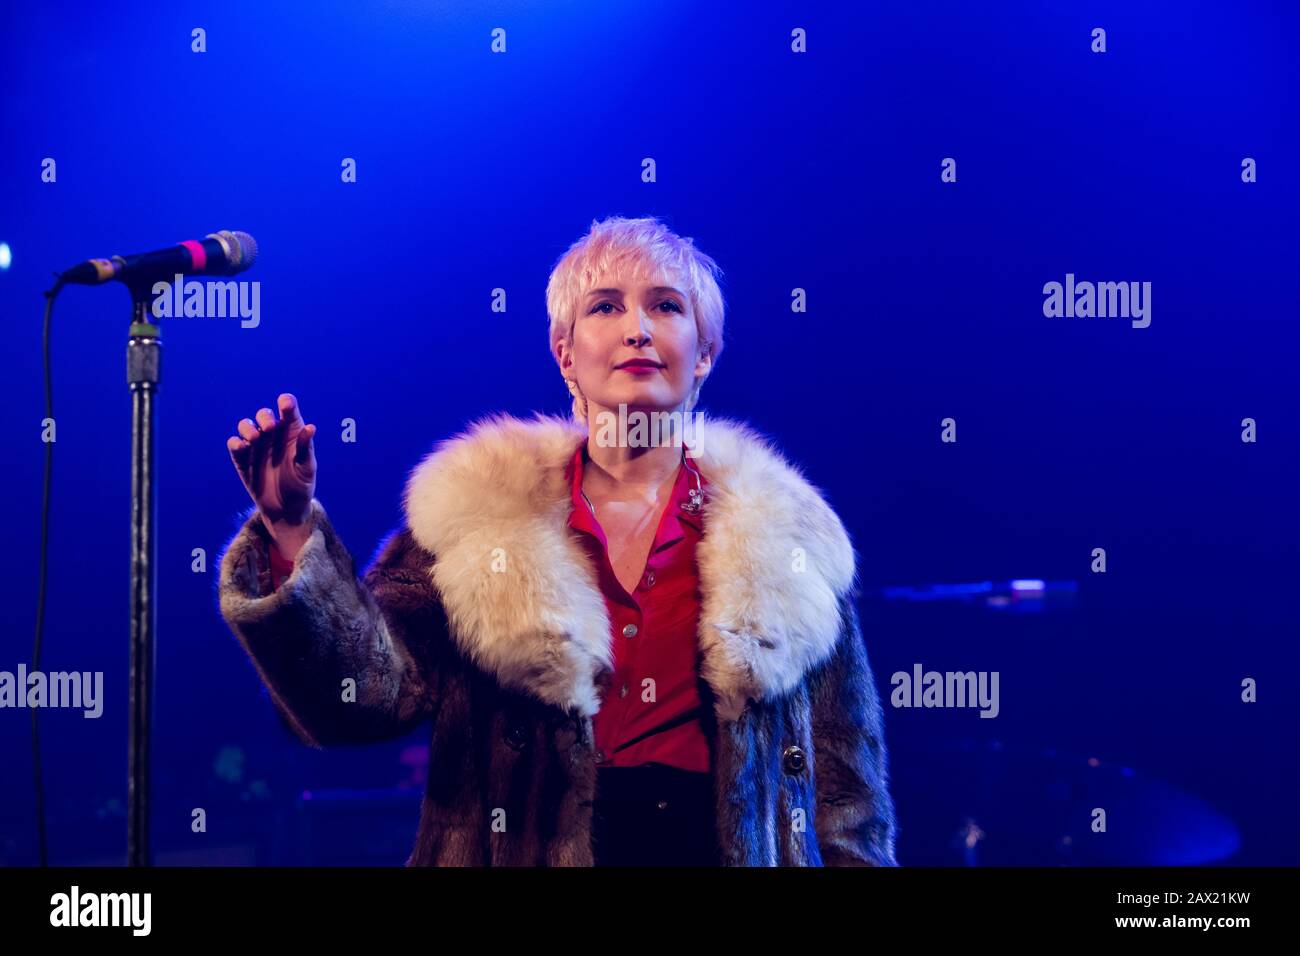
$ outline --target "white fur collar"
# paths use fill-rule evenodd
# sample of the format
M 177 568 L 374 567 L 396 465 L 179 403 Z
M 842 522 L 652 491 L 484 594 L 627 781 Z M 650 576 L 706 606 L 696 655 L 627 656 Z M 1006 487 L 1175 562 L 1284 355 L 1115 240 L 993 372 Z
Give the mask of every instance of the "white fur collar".
M 528 692 L 545 701 L 590 717 L 599 709 L 601 672 L 613 665 L 609 620 L 592 561 L 568 526 L 572 495 L 563 473 L 586 430 L 570 419 L 538 414 L 528 421 L 500 413 L 480 420 L 431 451 L 411 473 L 403 496 L 407 522 L 416 541 L 435 555 L 430 575 L 443 600 L 455 640 L 466 655 L 505 686 Z M 735 720 L 749 699 L 764 700 L 793 689 L 809 669 L 829 655 L 841 631 L 839 600 L 855 583 L 855 554 L 843 525 L 815 488 L 761 436 L 742 423 L 702 416 L 696 465 L 705 477 L 704 533 L 696 550 L 703 604 L 699 630 L 702 676 L 714 692 L 718 716 Z

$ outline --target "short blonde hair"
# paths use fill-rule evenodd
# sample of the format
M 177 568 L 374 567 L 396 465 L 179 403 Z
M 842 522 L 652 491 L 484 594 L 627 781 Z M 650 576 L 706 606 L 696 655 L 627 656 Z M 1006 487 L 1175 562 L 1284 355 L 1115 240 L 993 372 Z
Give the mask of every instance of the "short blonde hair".
M 551 273 L 545 294 L 550 322 L 549 339 L 552 354 L 561 339 L 571 343 L 581 297 L 603 275 L 625 274 L 635 276 L 661 272 L 681 275 L 695 318 L 701 349 L 711 356 L 715 365 L 723 346 L 725 301 L 717 280 L 723 273 L 714 260 L 694 246 L 693 238 L 678 236 L 656 218 L 627 218 L 615 216 L 599 221 L 593 220 L 589 233 L 578 240 L 558 259 Z M 685 404 L 688 412 L 695 406 L 704 380 L 698 380 Z M 582 401 L 574 396 L 573 416 L 585 424 L 581 409 Z

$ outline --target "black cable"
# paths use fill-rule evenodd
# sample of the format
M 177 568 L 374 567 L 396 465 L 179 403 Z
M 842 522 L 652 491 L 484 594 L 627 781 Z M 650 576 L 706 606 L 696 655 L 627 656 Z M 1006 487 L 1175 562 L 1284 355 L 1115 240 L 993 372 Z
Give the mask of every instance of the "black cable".
M 39 555 L 39 579 L 32 670 L 39 673 L 41 656 L 48 563 L 49 508 L 52 474 L 54 441 L 46 441 L 46 448 Z M 48 849 L 44 793 L 41 763 L 38 718 L 39 708 L 31 707 L 33 764 L 40 866 L 48 867 Z M 45 293 L 46 301 L 43 326 L 43 346 L 45 381 L 46 418 L 54 422 L 52 378 L 52 368 L 50 360 L 50 332 L 54 301 L 62 287 L 62 280 L 58 280 L 52 288 Z M 18 692 L 26 693 L 24 687 Z

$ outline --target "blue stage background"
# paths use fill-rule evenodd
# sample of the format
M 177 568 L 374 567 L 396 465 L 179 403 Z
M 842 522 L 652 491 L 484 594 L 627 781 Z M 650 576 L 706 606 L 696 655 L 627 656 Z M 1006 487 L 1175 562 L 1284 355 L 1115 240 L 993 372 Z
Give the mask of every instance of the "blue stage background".
M 882 695 L 896 670 L 999 670 L 1001 713 L 886 709 L 902 863 L 1300 863 L 1296 823 L 1300 422 L 1296 383 L 1300 13 L 1288 3 L 696 4 L 646 3 L 135 4 L 107 16 L 99 4 L 6 5 L 0 24 L 0 236 L 13 258 L 0 277 L 10 399 L 1 405 L 10 513 L 0 563 L 6 613 L 0 670 L 31 660 L 44 448 L 40 307 L 52 273 L 88 257 L 150 249 L 220 229 L 248 230 L 260 243 L 261 325 L 226 319 L 166 319 L 159 433 L 159 618 L 154 839 L 160 863 L 402 862 L 415 831 L 424 734 L 365 750 L 309 752 L 285 731 L 215 605 L 215 561 L 249 503 L 224 446 L 237 421 L 290 390 L 318 426 L 319 496 L 361 566 L 397 520 L 405 474 L 435 442 L 489 411 L 566 413 L 569 399 L 547 350 L 544 287 L 553 261 L 599 217 L 657 215 L 720 262 L 729 307 L 725 349 L 701 407 L 752 422 L 802 465 L 844 519 L 859 551 L 864 628 Z M 52 863 L 117 862 L 125 845 L 129 406 L 123 371 L 129 297 L 118 286 L 64 291 L 52 329 L 57 435 L 44 670 L 105 671 L 105 716 L 47 710 L 42 719 Z M 885 600 L 884 587 L 1015 579 L 1076 582 L 1074 607 L 1034 614 Z M 36 861 L 27 711 L 1 711 L 0 864 Z M 1043 317 L 1043 283 L 1078 279 L 1152 282 L 1152 321 Z M 958 846 L 968 818 L 985 834 L 972 856 Z M 1107 834 L 1089 833 L 1089 809 L 1112 806 Z M 1106 548 L 1108 572 L 1090 573 L 1092 548 Z M 957 444 L 939 442 L 943 418 L 957 420 Z M 957 159 L 958 182 L 940 182 L 943 158 Z M 793 288 L 807 289 L 808 312 L 791 313 Z M 1258 703 L 1240 701 L 1245 677 L 1258 680 Z M 495 27 L 507 30 L 507 53 L 489 52 Z M 1241 181 L 1242 158 L 1258 161 L 1258 182 Z M 340 181 L 343 157 L 357 160 L 357 182 Z M 357 442 L 339 441 L 343 418 L 357 421 Z M 790 51 L 795 27 L 807 29 L 807 53 Z M 207 52 L 191 52 L 192 28 L 206 29 Z M 192 548 L 206 549 L 207 573 L 191 571 Z M 207 833 L 189 829 L 196 807 L 208 810 Z M 1106 29 L 1107 52 L 1091 52 L 1093 27 Z M 657 160 L 657 182 L 640 181 L 645 156 Z M 57 183 L 41 182 L 44 158 L 57 160 Z M 1245 417 L 1258 422 L 1258 442 L 1240 440 Z M 490 311 L 496 287 L 507 291 L 507 313 Z

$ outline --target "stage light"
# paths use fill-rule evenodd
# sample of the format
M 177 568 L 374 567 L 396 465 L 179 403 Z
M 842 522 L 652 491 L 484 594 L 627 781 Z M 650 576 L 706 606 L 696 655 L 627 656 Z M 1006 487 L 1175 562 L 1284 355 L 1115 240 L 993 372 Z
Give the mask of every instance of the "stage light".
M 12 254 L 8 243 L 0 242 L 0 271 L 6 271 L 10 267 L 12 260 Z

